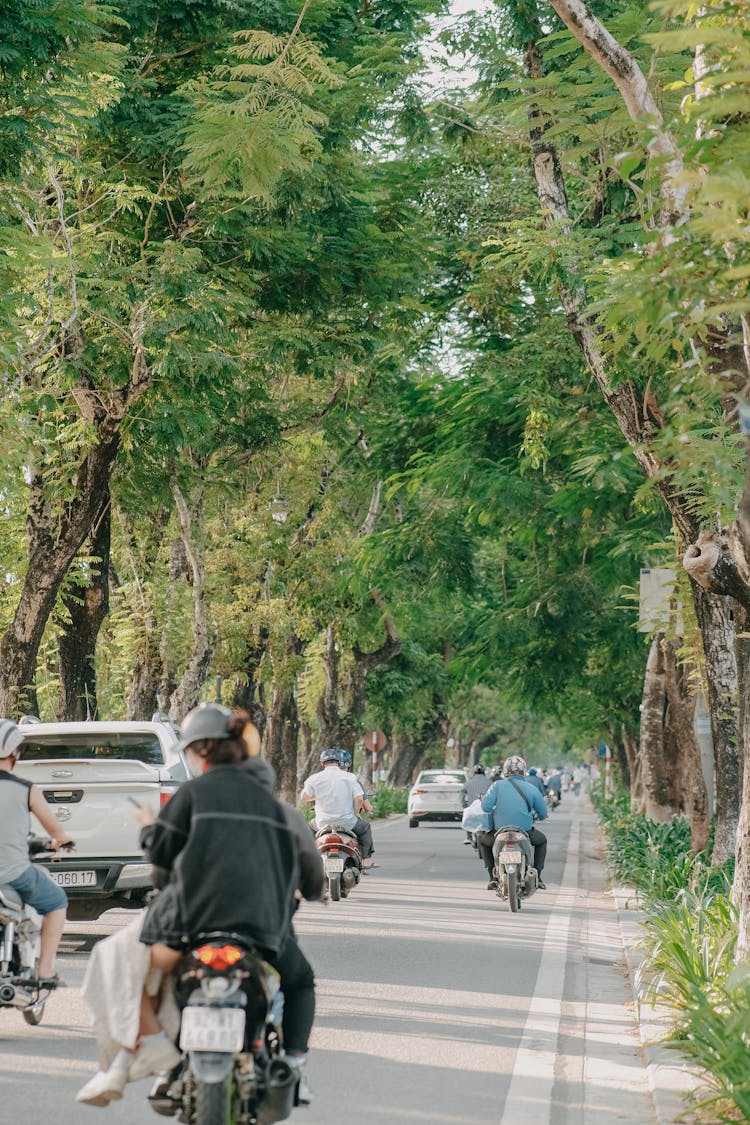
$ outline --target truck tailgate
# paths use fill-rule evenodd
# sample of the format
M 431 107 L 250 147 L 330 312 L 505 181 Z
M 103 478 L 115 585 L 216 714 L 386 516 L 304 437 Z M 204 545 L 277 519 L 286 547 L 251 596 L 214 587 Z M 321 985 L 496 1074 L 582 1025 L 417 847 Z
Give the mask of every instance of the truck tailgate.
M 40 788 L 53 813 L 77 846 L 69 858 L 140 856 L 139 837 L 140 827 L 136 819 L 133 800 L 150 806 L 155 814 L 159 812 L 161 775 L 158 769 L 141 762 L 121 760 L 97 761 L 71 759 L 67 761 L 42 761 L 24 762 L 23 775 Z M 36 820 L 32 817 L 32 830 L 43 831 Z

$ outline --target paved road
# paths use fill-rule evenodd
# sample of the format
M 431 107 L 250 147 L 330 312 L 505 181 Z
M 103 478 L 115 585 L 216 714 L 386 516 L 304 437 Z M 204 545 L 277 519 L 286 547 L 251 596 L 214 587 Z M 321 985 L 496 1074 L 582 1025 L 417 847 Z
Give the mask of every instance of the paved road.
M 654 1120 L 624 973 L 617 917 L 605 887 L 593 815 L 585 799 L 569 799 L 549 820 L 550 856 L 545 874 L 548 885 L 513 916 L 486 888 L 481 866 L 456 826 L 435 826 L 409 830 L 404 817 L 376 826 L 377 867 L 345 902 L 302 906 L 296 928 L 318 975 L 318 1012 L 309 1069 L 315 1094 L 314 1105 L 293 1115 L 299 1125 L 480 1125 L 650 1125 Z M 129 919 L 128 913 L 111 911 L 98 924 L 70 924 L 65 940 L 62 967 L 71 987 L 51 998 L 42 1026 L 30 1029 L 16 1012 L 0 1012 L 0 1073 L 3 1085 L 1 1124 L 77 1125 L 103 1114 L 112 1125 L 137 1125 L 158 1120 L 143 1101 L 150 1082 L 129 1086 L 124 1099 L 103 1110 L 75 1105 L 72 1095 L 95 1068 L 96 1050 L 78 991 L 91 943 Z

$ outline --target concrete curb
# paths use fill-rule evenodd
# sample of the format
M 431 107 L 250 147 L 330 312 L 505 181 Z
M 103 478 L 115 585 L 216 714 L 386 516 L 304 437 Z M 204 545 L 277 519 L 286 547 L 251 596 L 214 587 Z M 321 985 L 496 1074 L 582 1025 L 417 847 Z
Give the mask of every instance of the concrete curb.
M 639 945 L 644 935 L 643 912 L 637 908 L 637 891 L 610 882 L 610 886 L 617 912 L 625 957 L 649 1084 L 659 1125 L 676 1125 L 694 1120 L 693 1115 L 685 1096 L 702 1088 L 700 1072 L 690 1069 L 687 1063 L 681 1062 L 678 1053 L 664 1044 L 663 1039 L 674 1023 L 673 1011 L 662 1005 L 653 1006 L 640 998 L 637 988 L 637 974 L 644 957 Z M 701 1116 L 702 1125 L 709 1125 L 707 1118 Z

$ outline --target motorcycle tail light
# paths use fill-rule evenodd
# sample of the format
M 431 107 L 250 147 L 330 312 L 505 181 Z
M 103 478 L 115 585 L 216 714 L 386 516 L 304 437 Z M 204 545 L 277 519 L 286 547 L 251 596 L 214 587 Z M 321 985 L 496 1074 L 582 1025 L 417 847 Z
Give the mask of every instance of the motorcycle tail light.
M 325 843 L 331 842 L 336 843 L 343 843 L 341 836 L 331 834 L 325 837 Z
M 206 945 L 198 948 L 195 952 L 201 963 L 215 970 L 225 970 L 238 962 L 243 957 L 243 951 L 235 946 L 227 945 L 221 947 Z

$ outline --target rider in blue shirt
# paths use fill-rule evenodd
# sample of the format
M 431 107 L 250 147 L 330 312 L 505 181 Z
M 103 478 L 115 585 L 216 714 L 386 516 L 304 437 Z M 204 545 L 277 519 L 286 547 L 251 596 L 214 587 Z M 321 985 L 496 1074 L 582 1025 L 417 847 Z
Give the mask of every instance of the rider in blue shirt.
M 547 889 L 541 877 L 546 856 L 547 840 L 545 835 L 533 826 L 532 810 L 540 821 L 548 817 L 547 806 L 539 789 L 525 780 L 526 762 L 521 756 L 514 755 L 506 759 L 503 766 L 503 776 L 493 784 L 482 799 L 482 810 L 491 814 L 492 826 L 495 832 L 506 825 L 520 828 L 527 832 L 534 851 L 534 863 L 537 873 L 537 884 L 540 889 Z M 491 841 L 487 843 L 479 841 L 479 851 L 490 876 L 488 889 L 496 890 L 497 882 L 493 874 L 494 860 Z

